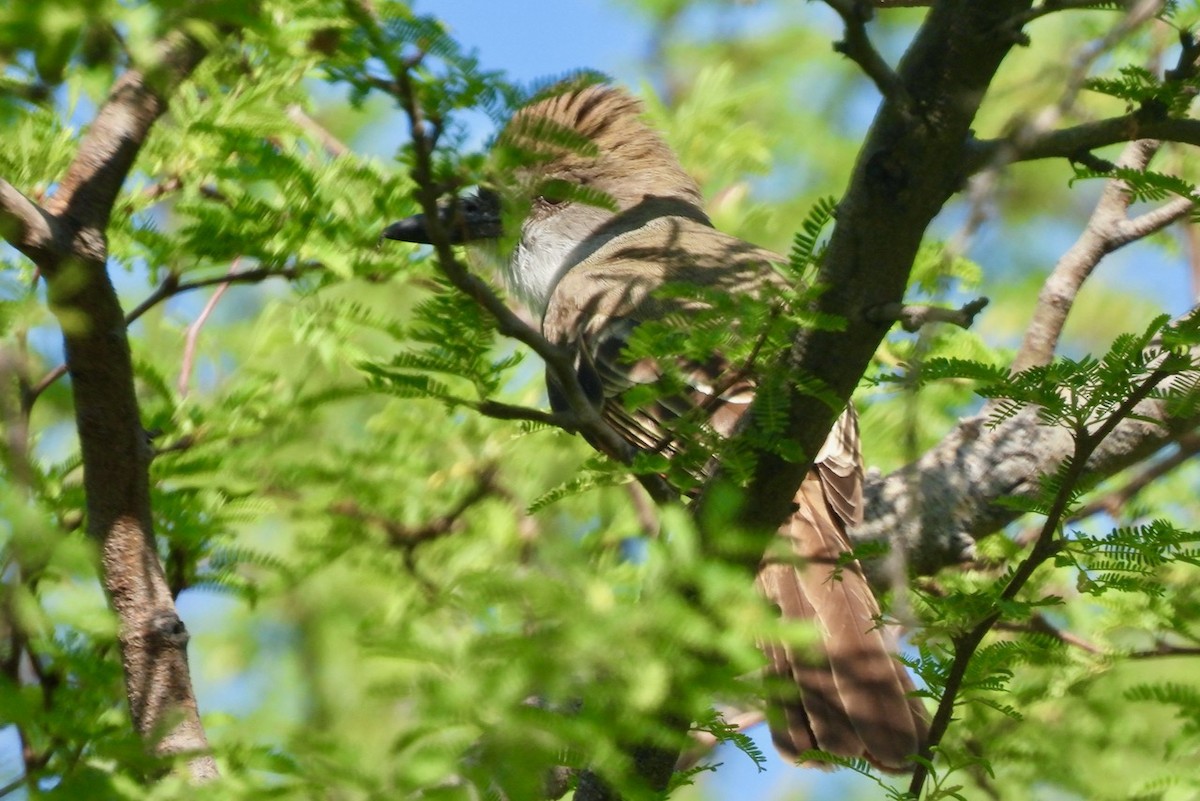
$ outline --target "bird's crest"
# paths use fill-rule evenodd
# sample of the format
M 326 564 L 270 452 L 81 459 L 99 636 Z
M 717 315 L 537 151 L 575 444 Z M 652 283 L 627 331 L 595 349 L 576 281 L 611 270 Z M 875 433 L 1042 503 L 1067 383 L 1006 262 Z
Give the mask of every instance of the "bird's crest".
M 578 81 L 552 88 L 536 100 L 518 111 L 500 135 L 499 142 L 511 161 L 510 167 L 525 179 L 537 184 L 558 181 L 606 193 L 622 208 L 628 208 L 649 195 L 674 198 L 698 205 L 702 203 L 698 185 L 684 170 L 663 138 L 642 120 L 643 104 L 623 90 L 602 84 L 580 85 Z

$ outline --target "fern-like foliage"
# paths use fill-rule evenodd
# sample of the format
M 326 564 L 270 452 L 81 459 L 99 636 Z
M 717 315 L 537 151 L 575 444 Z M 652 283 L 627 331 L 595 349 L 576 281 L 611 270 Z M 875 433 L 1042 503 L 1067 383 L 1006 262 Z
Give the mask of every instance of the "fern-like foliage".
M 859 758 L 843 757 L 820 750 L 813 749 L 802 752 L 798 755 L 797 760 L 800 764 L 823 766 L 829 768 L 842 768 L 864 777 L 874 783 L 882 794 L 880 797 L 896 801 L 902 801 L 908 797 L 902 789 L 890 785 L 881 778 L 868 761 Z
M 1166 519 L 1158 519 L 1144 525 L 1118 528 L 1103 536 L 1075 534 L 1067 538 L 1055 561 L 1059 566 L 1074 567 L 1078 572 L 1077 588 L 1091 595 L 1100 595 L 1111 590 L 1142 593 L 1158 596 L 1166 591 L 1165 567 L 1172 564 L 1186 564 L 1200 568 L 1200 532 L 1180 529 Z
M 1073 165 L 1075 174 L 1073 180 L 1080 180 L 1102 178 L 1115 178 L 1122 181 L 1133 200 L 1141 202 L 1157 202 L 1177 197 L 1192 200 L 1198 199 L 1196 184 L 1186 179 L 1178 176 L 1147 169 L 1135 169 L 1117 166 L 1102 170 L 1095 167 L 1081 164 Z
M 1077 359 L 1062 357 L 1046 365 L 1034 366 L 1012 376 L 1001 367 L 961 359 L 935 358 L 922 363 L 917 379 L 921 382 L 966 379 L 981 383 L 977 391 L 980 395 L 993 401 L 989 423 L 996 426 L 1027 408 L 1034 408 L 1044 425 L 1063 426 L 1078 432 L 1088 432 L 1115 413 L 1128 399 L 1132 388 L 1156 376 L 1182 376 L 1179 389 L 1155 393 L 1160 397 L 1191 398 L 1195 382 L 1195 358 L 1189 353 L 1198 336 L 1195 315 L 1173 323 L 1167 315 L 1160 315 L 1139 334 L 1123 334 L 1117 337 L 1103 359 L 1087 356 Z M 912 376 L 892 376 L 888 380 L 912 380 Z M 1125 414 L 1137 418 L 1131 408 Z
M 822 253 L 821 237 L 836 216 L 836 200 L 829 196 L 818 199 L 802 222 L 801 227 L 794 236 L 786 267 L 795 282 L 800 282 L 804 280 L 813 266 L 818 262 Z
M 729 743 L 739 750 L 752 761 L 759 772 L 764 772 L 767 759 L 765 755 L 752 738 L 737 728 L 737 726 L 727 721 L 719 711 L 713 709 L 710 715 L 693 726 L 693 730 L 707 733 L 711 735 L 720 743 Z
M 1160 79 L 1148 70 L 1140 66 L 1128 65 L 1121 68 L 1117 78 L 1091 78 L 1085 84 L 1085 88 L 1127 101 L 1131 107 L 1138 106 L 1151 108 L 1175 116 L 1185 114 L 1200 82 L 1196 77 L 1170 81 Z
M 1134 701 L 1152 702 L 1175 707 L 1177 715 L 1185 721 L 1189 733 L 1194 736 L 1200 733 L 1200 687 L 1174 682 L 1153 684 L 1138 684 L 1125 691 L 1125 698 Z
M 526 510 L 528 514 L 534 514 L 564 499 L 576 496 L 603 487 L 617 486 L 628 483 L 631 479 L 629 469 L 622 465 L 616 464 L 602 456 L 593 456 L 582 465 L 576 475 L 548 490 L 531 502 Z M 667 465 L 661 456 L 648 455 L 634 465 L 634 470 L 640 472 L 656 472 L 666 469 Z
M 520 352 L 497 355 L 495 351 L 494 321 L 471 299 L 452 289 L 448 284 L 440 283 L 436 292 L 415 307 L 412 323 L 402 331 L 403 341 L 413 344 L 384 364 L 374 361 L 363 361 L 358 365 L 378 389 L 387 389 L 402 397 L 426 397 L 439 399 L 453 406 L 489 398 L 497 393 L 510 371 L 522 362 Z

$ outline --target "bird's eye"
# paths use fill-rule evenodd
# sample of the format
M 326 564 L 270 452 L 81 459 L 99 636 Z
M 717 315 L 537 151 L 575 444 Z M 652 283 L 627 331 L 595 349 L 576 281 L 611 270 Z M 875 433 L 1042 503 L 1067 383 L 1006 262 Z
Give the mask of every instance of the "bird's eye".
M 558 206 L 566 203 L 571 199 L 572 187 L 565 181 L 558 179 L 553 179 L 545 182 L 538 187 L 536 199 L 539 205 L 548 206 Z

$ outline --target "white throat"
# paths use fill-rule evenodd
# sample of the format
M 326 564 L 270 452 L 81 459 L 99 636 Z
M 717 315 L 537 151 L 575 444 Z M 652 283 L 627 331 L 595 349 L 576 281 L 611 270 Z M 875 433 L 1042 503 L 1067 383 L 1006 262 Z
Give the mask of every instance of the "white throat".
M 505 274 L 510 291 L 540 319 L 544 314 L 553 290 L 562 276 L 572 265 L 567 259 L 578 244 L 565 238 L 541 235 L 527 226 L 511 255 Z
M 613 215 L 610 211 L 594 206 L 574 203 L 542 214 L 532 214 L 523 224 L 520 238 L 513 251 L 504 270 L 506 281 L 511 291 L 540 319 L 544 314 L 554 289 L 564 274 L 591 251 L 581 246 Z

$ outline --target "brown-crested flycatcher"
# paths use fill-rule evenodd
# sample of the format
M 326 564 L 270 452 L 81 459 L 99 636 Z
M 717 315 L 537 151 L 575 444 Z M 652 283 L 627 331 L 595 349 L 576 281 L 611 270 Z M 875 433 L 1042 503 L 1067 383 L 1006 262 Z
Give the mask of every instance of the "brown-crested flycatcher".
M 784 280 L 771 266 L 787 259 L 715 230 L 703 210 L 700 189 L 658 134 L 642 122 L 640 104 L 622 91 L 600 85 L 576 86 L 553 93 L 518 112 L 498 140 L 527 153 L 502 193 L 528 209 L 502 271 L 512 292 L 541 318 L 544 337 L 575 355 L 579 379 L 609 425 L 637 450 L 674 454 L 681 446 L 673 441 L 671 422 L 700 409 L 708 431 L 728 438 L 753 399 L 757 376 L 716 352 L 706 359 L 679 357 L 673 368 L 686 387 L 632 408 L 622 400 L 628 389 L 662 379 L 661 359 L 627 357 L 626 344 L 638 325 L 696 311 L 704 295 L 660 291 L 666 285 L 692 285 L 709 292 L 756 294 Z M 793 681 L 799 691 L 775 701 L 770 719 L 774 742 L 786 756 L 816 748 L 842 756 L 865 758 L 884 770 L 911 770 L 908 757 L 919 750 L 927 728 L 926 715 L 905 668 L 897 662 L 878 620 L 880 609 L 857 561 L 836 565 L 850 546 L 845 532 L 862 514 L 862 469 L 856 417 L 851 407 L 839 418 L 795 498 L 796 511 L 777 531 L 791 558 L 763 560 L 756 579 L 762 592 L 788 618 L 813 621 L 821 645 L 806 649 L 768 642 L 763 645 L 772 675 Z M 456 243 L 499 237 L 501 198 L 489 190 L 457 204 L 456 218 L 444 220 Z M 384 236 L 404 241 L 429 242 L 421 215 L 390 225 Z M 549 386 L 552 405 L 566 405 L 551 376 Z M 583 200 L 589 196 L 607 198 L 603 204 Z

